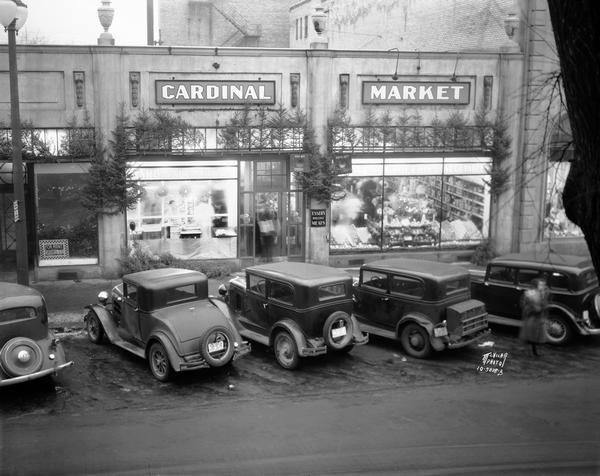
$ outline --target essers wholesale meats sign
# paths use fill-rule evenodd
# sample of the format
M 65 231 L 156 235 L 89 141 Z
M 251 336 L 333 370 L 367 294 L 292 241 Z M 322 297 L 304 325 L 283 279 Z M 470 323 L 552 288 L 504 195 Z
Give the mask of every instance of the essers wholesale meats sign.
M 470 96 L 470 82 L 427 82 L 405 81 L 363 81 L 362 96 L 362 100 L 363 104 L 463 104 L 469 104 Z
M 155 80 L 156 104 L 262 104 L 271 105 L 275 104 L 275 81 L 227 81 L 205 80 Z

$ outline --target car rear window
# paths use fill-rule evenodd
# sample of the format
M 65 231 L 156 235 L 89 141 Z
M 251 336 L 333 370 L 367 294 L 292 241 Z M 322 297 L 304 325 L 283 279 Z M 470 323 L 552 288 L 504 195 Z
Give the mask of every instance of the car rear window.
M 330 299 L 342 297 L 346 296 L 346 287 L 344 283 L 336 283 L 338 284 L 325 285 L 318 287 L 318 297 L 319 301 L 322 301 Z
M 292 286 L 286 283 L 272 281 L 270 285 L 269 298 L 285 303 L 289 304 L 293 304 L 294 300 L 294 290 Z
M 467 277 L 446 281 L 445 286 L 446 290 L 446 294 L 450 294 L 458 292 L 463 292 L 467 290 L 469 286 L 469 281 Z
M 167 305 L 180 303 L 188 300 L 192 300 L 197 298 L 196 288 L 194 284 L 190 284 L 172 288 L 170 288 L 165 291 Z
M 20 307 L 16 308 L 0 310 L 0 323 L 3 323 L 12 321 L 23 320 L 37 317 L 37 310 L 33 307 Z

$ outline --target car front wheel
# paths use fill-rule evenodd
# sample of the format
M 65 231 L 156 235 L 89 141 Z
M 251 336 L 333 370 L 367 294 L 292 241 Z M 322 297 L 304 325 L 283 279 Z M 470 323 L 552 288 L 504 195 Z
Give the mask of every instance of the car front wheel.
M 97 315 L 93 311 L 89 311 L 85 318 L 87 335 L 89 340 L 93 343 L 97 344 L 101 343 L 104 333 L 103 327 Z
M 151 346 L 148 353 L 148 360 L 150 369 L 154 377 L 161 382 L 166 382 L 172 377 L 173 371 L 167 352 L 163 345 L 159 342 L 154 342 Z
M 432 349 L 427 331 L 421 326 L 415 323 L 409 323 L 402 329 L 401 336 L 401 343 L 404 350 L 410 356 L 418 358 L 426 358 L 431 354 Z
M 274 341 L 274 348 L 275 358 L 279 365 L 285 369 L 290 370 L 296 369 L 300 363 L 300 356 L 295 342 L 292 336 L 287 332 L 281 331 L 276 334 Z
M 569 342 L 572 337 L 572 330 L 569 324 L 565 318 L 559 315 L 554 314 L 550 314 L 545 323 L 545 330 L 547 342 L 554 345 L 563 345 Z

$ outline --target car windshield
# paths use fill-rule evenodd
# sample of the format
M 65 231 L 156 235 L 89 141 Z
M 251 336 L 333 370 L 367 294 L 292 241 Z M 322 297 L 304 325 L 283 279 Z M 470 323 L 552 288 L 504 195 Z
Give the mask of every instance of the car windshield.
M 37 316 L 37 310 L 33 307 L 18 307 L 20 308 L 15 308 L 0 310 L 0 323 L 2 323 L 19 320 L 34 318 Z

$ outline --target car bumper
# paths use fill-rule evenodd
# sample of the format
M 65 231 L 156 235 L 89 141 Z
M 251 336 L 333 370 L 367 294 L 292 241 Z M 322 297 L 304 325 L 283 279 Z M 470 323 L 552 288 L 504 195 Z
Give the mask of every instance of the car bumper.
M 600 328 L 591 328 L 584 324 L 582 325 L 580 324 L 577 326 L 580 334 L 583 335 L 600 335 Z
M 369 334 L 365 332 L 361 332 L 358 334 L 354 334 L 352 342 L 353 345 L 364 345 L 368 343 L 369 341 Z
M 478 332 L 474 334 L 462 337 L 459 341 L 448 341 L 447 345 L 448 349 L 455 349 L 467 346 L 471 344 L 479 341 L 491 334 L 491 330 L 489 328 Z
M 51 375 L 55 375 L 59 371 L 73 365 L 72 361 L 59 365 L 30 374 L 22 376 L 9 378 L 0 380 L 0 387 L 7 386 L 24 382 L 40 378 Z
M 238 347 L 234 354 L 233 359 L 234 360 L 236 360 L 244 355 L 249 353 L 251 351 L 251 347 L 250 343 L 243 341 Z

